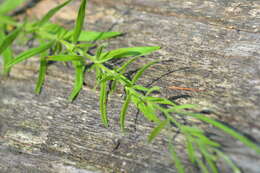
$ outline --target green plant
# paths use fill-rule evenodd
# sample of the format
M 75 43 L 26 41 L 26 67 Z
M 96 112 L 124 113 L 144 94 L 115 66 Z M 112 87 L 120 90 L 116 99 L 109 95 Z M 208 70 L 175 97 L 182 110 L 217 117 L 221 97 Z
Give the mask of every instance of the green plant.
M 69 97 L 70 102 L 74 100 L 82 88 L 87 64 L 91 62 L 91 66 L 87 72 L 94 72 L 96 76 L 96 83 L 99 87 L 100 92 L 100 107 L 101 119 L 104 125 L 108 128 L 109 124 L 107 116 L 107 111 L 108 91 L 111 95 L 120 86 L 125 92 L 125 96 L 120 115 L 120 126 L 123 132 L 125 128 L 125 119 L 129 105 L 132 104 L 144 115 L 147 120 L 154 123 L 156 127 L 152 131 L 148 137 L 148 141 L 152 142 L 157 135 L 164 129 L 169 129 L 176 128 L 185 137 L 186 149 L 189 160 L 200 168 L 203 173 L 212 172 L 217 173 L 218 171 L 216 164 L 219 158 L 223 158 L 232 169 L 236 173 L 240 172 L 236 165 L 221 151 L 220 144 L 206 136 L 205 131 L 195 125 L 188 125 L 180 122 L 177 117 L 183 116 L 184 117 L 196 119 L 216 127 L 239 140 L 249 147 L 260 153 L 260 148 L 255 144 L 244 136 L 224 125 L 216 120 L 209 118 L 201 114 L 194 113 L 186 110 L 194 108 L 194 105 L 177 105 L 165 98 L 154 96 L 154 92 L 160 90 L 160 87 L 156 86 L 149 88 L 138 84 L 138 80 L 149 67 L 160 61 L 151 62 L 139 69 L 135 74 L 132 79 L 128 79 L 125 74 L 129 65 L 142 56 L 153 52 L 161 48 L 159 47 L 141 47 L 123 48 L 109 51 L 105 51 L 106 47 L 105 45 L 98 46 L 92 42 L 111 38 L 122 34 L 118 32 L 104 32 L 84 31 L 83 26 L 85 15 L 87 0 L 82 0 L 79 8 L 78 15 L 74 29 L 68 30 L 61 26 L 50 22 L 50 18 L 57 12 L 73 0 L 69 0 L 50 10 L 41 20 L 34 22 L 28 22 L 20 23 L 5 15 L 7 11 L 0 7 L 0 18 L 1 36 L 0 53 L 3 56 L 4 66 L 3 74 L 7 75 L 12 67 L 16 64 L 40 54 L 40 65 L 39 74 L 35 89 L 35 93 L 40 93 L 42 86 L 43 86 L 48 65 L 48 61 L 58 61 L 71 62 L 75 70 L 75 80 L 72 92 Z M 40 45 L 38 47 L 29 49 L 17 55 L 13 59 L 13 53 L 11 47 L 14 42 L 19 36 L 23 37 L 28 34 L 33 35 Z M 184 166 L 175 149 L 172 137 L 170 135 L 169 140 L 169 150 L 175 163 L 177 170 L 181 173 L 185 172 Z M 129 59 L 121 66 L 115 67 L 112 69 L 105 66 L 109 61 L 120 58 L 125 58 Z M 94 56 L 88 53 L 89 49 L 97 47 Z M 14 27 L 14 30 L 8 30 L 8 26 Z M 15 2 L 11 0 L 7 0 L 5 4 L 9 2 Z M 110 82 L 111 90 L 107 89 Z M 48 54 L 51 48 L 53 54 Z M 20 1 L 18 2 L 14 5 L 19 5 Z M 5 9 L 14 9 L 9 7 Z M 6 31 L 9 32 L 6 36 Z
M 2 54 L 4 61 L 4 66 L 11 61 L 12 57 L 12 51 L 9 45 L 11 44 L 18 35 L 20 31 L 21 30 L 17 29 L 11 34 L 7 36 L 6 36 L 4 31 L 8 30 L 7 29 L 7 27 L 6 23 L 14 25 L 17 23 L 5 14 L 14 9 L 21 4 L 24 0 L 10 1 L 10 0 L 8 1 L 3 1 L 5 2 L 1 4 L 0 9 L 0 43 L 4 41 L 5 39 L 5 44 L 1 45 L 0 50 L 0 54 Z M 3 72 L 4 74 L 8 74 L 10 70 L 11 69 L 6 68 L 5 69 Z

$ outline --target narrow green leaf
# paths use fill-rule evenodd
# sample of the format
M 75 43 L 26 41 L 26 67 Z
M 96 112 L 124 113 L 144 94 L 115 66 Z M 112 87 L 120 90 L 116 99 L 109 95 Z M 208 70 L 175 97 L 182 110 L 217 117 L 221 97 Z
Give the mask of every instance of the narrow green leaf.
M 159 47 L 133 47 L 129 48 L 122 48 L 114 50 L 107 52 L 102 53 L 100 59 L 100 63 L 103 63 L 115 58 L 124 58 L 131 57 L 142 56 L 153 52 L 161 48 Z
M 117 32 L 103 32 L 87 31 L 81 31 L 81 33 L 78 39 L 78 41 L 95 42 L 93 41 L 103 40 L 111 38 L 118 36 L 119 36 L 123 33 Z
M 207 167 L 202 161 L 201 159 L 197 158 L 196 160 L 200 168 L 202 173 L 210 173 Z
M 120 126 L 122 131 L 124 130 L 125 126 L 125 119 L 127 111 L 128 108 L 131 101 L 131 95 L 128 93 L 126 96 L 126 98 L 122 107 L 120 114 Z
M 154 122 L 160 122 L 160 121 L 156 114 L 156 109 L 154 108 L 152 103 L 148 102 L 146 104 L 145 118 L 146 117 L 150 120 Z
M 225 160 L 228 165 L 232 168 L 233 172 L 234 173 L 242 173 L 240 169 L 236 166 L 230 158 L 222 152 L 216 149 L 215 152 L 217 152 L 218 155 Z
M 97 82 L 102 83 L 98 81 L 102 81 L 103 79 L 108 80 L 109 80 L 110 77 L 107 78 L 107 76 L 101 76 L 102 74 L 102 72 L 98 65 L 96 65 L 95 68 L 96 76 L 96 80 Z
M 182 129 L 183 125 L 180 123 L 166 111 L 165 112 L 164 108 L 160 108 L 160 106 L 158 109 L 163 112 L 163 113 L 170 121 L 172 123 L 177 127 L 180 129 Z
M 146 70 L 153 65 L 157 63 L 157 61 L 152 61 L 154 62 L 151 62 L 145 65 L 139 70 L 137 72 L 134 77 L 133 76 L 132 82 L 135 84 L 137 81 L 142 75 L 145 71 Z
M 155 87 L 149 88 L 149 89 L 145 95 L 147 96 L 156 91 L 160 91 L 162 89 L 158 86 L 153 86 Z
M 116 70 L 122 74 L 125 73 L 126 70 L 128 66 L 134 62 L 134 61 L 138 59 L 138 55 L 137 57 L 135 57 L 129 60 L 125 63 L 119 68 Z
M 8 48 L 18 36 L 22 29 L 22 27 L 16 29 L 15 30 L 5 37 L 5 38 L 0 46 L 0 53 L 1 55 L 3 51 L 6 50 L 7 46 Z
M 199 140 L 205 144 L 209 145 L 213 147 L 218 147 L 222 146 L 218 143 L 210 139 L 203 134 L 201 134 L 195 133 L 195 137 L 197 135 L 200 139 Z
M 107 75 L 101 79 L 99 79 L 99 71 L 100 70 L 96 69 L 96 77 L 97 75 L 96 79 L 100 82 L 99 83 L 106 81 L 112 81 L 113 79 L 113 82 L 119 81 L 123 81 L 128 84 L 129 82 L 132 83 L 128 80 L 122 75 L 118 73 L 112 73 L 108 75 Z
M 68 34 L 70 32 L 65 29 L 62 29 L 57 31 L 58 40 L 65 39 L 63 40 L 67 40 Z
M 79 93 L 83 86 L 84 80 L 84 72 L 85 68 L 84 64 L 83 64 L 80 62 L 77 61 L 73 62 L 73 63 L 75 67 L 75 79 L 73 89 L 68 99 L 70 100 L 68 101 L 73 101 L 75 98 Z
M 188 115 L 196 118 L 200 120 L 208 123 L 222 130 L 228 134 L 232 136 L 240 141 L 250 148 L 254 149 L 257 153 L 260 153 L 260 147 L 244 136 L 240 134 L 234 130 L 215 120 L 202 115 L 203 114 L 188 114 Z M 187 115 L 187 113 L 184 113 L 185 114 Z M 183 112 L 181 113 L 183 114 Z
M 173 145 L 171 144 L 169 144 L 169 149 L 172 156 L 173 161 L 174 160 L 176 168 L 177 168 L 178 172 L 179 173 L 185 173 L 185 170 L 183 165 L 176 152 Z
M 156 122 L 160 122 L 160 121 L 157 116 L 155 110 L 153 106 L 149 103 L 146 104 L 141 101 L 141 103 L 140 101 L 137 105 L 138 108 L 149 121 Z
M 2 53 L 4 62 L 3 66 L 4 64 L 4 69 L 3 74 L 7 76 L 9 75 L 11 68 L 6 68 L 6 64 L 8 64 L 11 60 L 12 62 L 13 56 L 13 55 L 12 51 L 10 47 L 9 47 Z
M 69 34 L 69 31 L 62 26 L 48 22 L 47 23 L 40 27 L 38 31 L 37 32 L 37 33 L 39 37 L 53 40 L 57 39 L 58 40 L 67 40 L 70 36 L 71 38 L 71 34 Z
M 41 53 L 46 50 L 50 48 L 53 44 L 53 42 L 51 42 L 43 44 L 36 48 L 33 48 L 23 52 L 20 54 L 9 63 L 6 66 L 6 68 L 9 68 L 16 64 L 21 62 L 40 53 Z
M 158 126 L 154 128 L 148 137 L 148 141 L 149 143 L 153 141 L 156 136 L 158 136 L 158 135 L 161 131 L 169 122 L 169 120 L 167 119 L 165 120 L 160 122 Z
M 105 46 L 103 45 L 102 45 L 98 47 L 96 53 L 96 60 L 99 60 L 101 54 Z
M 110 69 L 106 67 L 102 64 L 99 63 L 95 61 L 96 60 L 92 58 L 94 57 L 87 57 L 93 62 L 95 62 L 95 66 L 96 65 L 105 72 L 107 73 L 105 74 L 109 73 L 110 76 L 112 74 L 115 78 L 116 80 L 116 78 L 121 79 L 117 81 L 120 82 L 122 85 L 127 86 L 131 86 L 133 85 L 131 81 L 123 75 L 118 73 L 113 70 Z
M 82 44 L 77 44 L 76 47 L 81 48 L 86 48 L 87 50 L 92 47 L 93 47 L 97 46 L 95 44 L 85 43 L 80 43 Z
M 106 82 L 102 82 L 100 85 L 100 99 L 99 97 L 100 105 L 101 119 L 103 123 L 106 126 L 104 127 L 108 127 L 109 123 L 108 125 L 107 110 L 107 84 Z
M 46 58 L 46 57 L 48 54 L 48 50 L 46 50 L 41 53 L 40 63 L 40 67 L 37 81 L 35 89 L 35 93 L 38 94 L 40 94 L 41 91 L 44 83 L 45 82 L 45 78 L 47 70 L 47 66 L 48 64 Z M 42 40 L 41 39 L 40 44 L 42 44 L 45 42 Z
M 222 146 L 218 143 L 210 139 L 206 136 L 205 136 L 204 132 L 201 128 L 189 126 L 183 126 L 182 125 L 181 130 L 187 134 L 188 134 L 194 137 L 197 137 L 199 141 L 203 142 L 205 144 L 209 145 L 213 147 L 218 147 Z
M 113 80 L 111 86 L 110 90 L 110 94 L 113 94 L 116 90 L 117 85 L 117 81 L 115 80 Z
M 207 166 L 203 163 L 202 159 L 197 156 L 195 152 L 193 156 L 200 169 L 201 172 L 204 173 L 209 173 Z M 194 146 L 193 149 L 194 153 L 196 149 L 194 148 L 196 147 L 197 149 L 198 146 Z M 192 140 L 194 138 L 191 137 L 190 139 Z
M 102 82 L 104 82 L 107 80 L 105 78 L 104 80 L 105 76 L 104 78 L 103 79 L 101 79 L 100 80 L 101 74 L 100 76 L 101 72 L 101 71 L 98 66 L 99 65 L 93 64 L 91 68 L 95 73 L 95 82 L 94 80 L 95 83 L 93 87 L 93 89 L 95 92 L 97 88 L 101 83 L 101 81 L 102 80 L 104 79 Z
M 0 14 L 5 14 L 13 10 L 19 6 L 24 2 L 27 0 L 5 0 L 4 2 L 0 4 Z
M 77 18 L 74 30 L 73 37 L 73 41 L 75 44 L 78 40 L 78 39 L 81 34 L 82 29 L 83 27 L 85 15 L 86 3 L 87 5 L 87 0 L 81 0 L 80 8 L 79 9 Z
M 215 161 L 210 159 L 210 158 L 206 156 L 206 160 L 209 166 L 213 173 L 219 173 L 218 169 L 216 165 L 216 162 Z
M 136 90 L 142 91 L 146 91 L 145 92 L 149 90 L 149 88 L 147 88 L 141 85 L 134 85 L 132 88 Z
M 69 52 L 74 52 L 74 48 L 75 50 L 76 45 L 65 40 L 59 40 L 59 42 L 63 44 L 66 48 L 66 50 L 67 48 Z
M 41 90 L 45 80 L 45 77 L 47 69 L 47 61 L 45 57 L 46 54 L 47 56 L 47 53 L 46 53 L 42 55 L 40 62 L 40 67 L 37 81 L 35 89 L 35 93 L 38 94 L 40 94 Z
M 63 48 L 61 43 L 60 42 L 56 42 L 56 43 L 53 49 L 53 53 L 55 54 L 59 54 L 62 50 Z
M 215 161 L 216 160 L 215 157 L 210 154 L 207 150 L 207 146 L 202 144 L 203 143 L 199 142 L 199 148 L 205 159 L 213 173 L 218 173 L 218 170 L 216 166 Z
M 9 16 L 5 16 L 0 14 L 0 24 L 8 24 L 16 26 L 18 26 L 18 23 L 10 17 Z
M 73 0 L 67 0 L 69 1 L 65 1 L 65 2 L 50 10 L 49 10 L 47 14 L 43 16 L 43 17 L 40 21 L 36 23 L 38 27 L 40 27 L 47 23 L 48 21 L 49 23 L 50 18 L 54 15 L 62 8 L 72 1 Z
M 36 35 L 37 37 L 42 39 L 45 40 L 50 40 L 54 41 L 58 40 L 58 38 L 56 34 L 46 32 L 46 31 L 39 29 L 38 31 L 37 29 Z
M 195 154 L 195 150 L 192 143 L 192 137 L 188 136 L 186 136 L 186 147 L 188 155 L 189 158 L 192 163 L 195 163 L 196 159 Z
M 7 64 L 11 61 L 13 57 L 12 55 L 12 51 L 10 47 L 6 48 L 2 53 L 3 61 L 3 72 L 2 70 L 3 75 L 4 75 L 8 76 L 10 71 L 10 68 L 6 68 L 6 64 Z M 5 37 L 6 37 L 4 31 L 4 27 L 0 25 L 0 44 L 4 41 Z
M 99 79 L 99 83 L 105 82 L 116 79 L 120 79 L 116 77 L 118 76 L 109 75 L 107 75 L 104 77 L 100 80 Z M 98 80 L 98 77 L 97 78 Z
M 60 55 L 56 55 L 48 56 L 47 59 L 49 61 L 77 61 L 84 62 L 84 57 L 76 55 L 70 55 L 58 54 Z
M 176 106 L 174 103 L 169 100 L 165 98 L 155 97 L 149 96 L 144 97 L 150 102 L 152 102 L 158 104 L 163 104 L 167 105 Z
M 180 110 L 187 109 L 192 109 L 198 107 L 196 105 L 192 104 L 184 104 L 180 105 L 176 105 L 172 107 L 167 110 L 169 112 L 176 112 Z
M 65 32 L 66 31 L 67 31 L 64 27 L 57 24 L 52 23 L 48 22 L 47 21 L 44 25 L 39 28 L 39 29 L 52 34 L 56 34 L 60 32 L 61 31 Z

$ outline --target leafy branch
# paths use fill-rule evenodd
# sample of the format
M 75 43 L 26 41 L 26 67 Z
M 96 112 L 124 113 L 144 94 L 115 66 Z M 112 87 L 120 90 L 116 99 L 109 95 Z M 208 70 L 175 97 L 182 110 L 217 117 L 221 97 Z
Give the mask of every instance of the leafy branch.
M 99 101 L 101 119 L 106 128 L 110 125 L 107 115 L 107 110 L 108 94 L 111 94 L 121 87 L 124 91 L 125 95 L 124 101 L 121 109 L 119 122 L 122 132 L 124 132 L 126 115 L 129 106 L 134 105 L 144 116 L 149 121 L 155 124 L 155 128 L 151 132 L 148 137 L 148 142 L 152 142 L 160 133 L 164 129 L 168 129 L 177 128 L 185 138 L 186 149 L 189 160 L 200 168 L 201 172 L 206 173 L 210 172 L 217 173 L 218 169 L 216 164 L 221 157 L 232 169 L 234 173 L 240 173 L 239 169 L 221 150 L 221 144 L 209 138 L 202 129 L 195 125 L 189 125 L 179 122 L 177 116 L 188 117 L 194 118 L 202 122 L 210 124 L 242 142 L 247 146 L 260 153 L 260 147 L 242 135 L 214 119 L 205 116 L 201 114 L 194 113 L 186 110 L 194 108 L 194 105 L 177 105 L 165 98 L 154 96 L 153 92 L 161 90 L 159 86 L 147 87 L 138 84 L 138 80 L 142 77 L 146 70 L 160 61 L 151 62 L 145 65 L 136 72 L 131 80 L 124 75 L 127 70 L 128 66 L 142 56 L 152 53 L 161 48 L 156 46 L 152 47 L 140 47 L 122 48 L 105 52 L 106 46 L 93 44 L 95 41 L 107 39 L 121 35 L 119 32 L 101 32 L 87 31 L 83 30 L 87 0 L 81 0 L 77 18 L 74 29 L 68 30 L 61 26 L 50 22 L 51 17 L 73 0 L 68 0 L 52 9 L 38 21 L 32 22 L 27 21 L 20 23 L 6 15 L 8 9 L 13 10 L 13 7 L 19 5 L 21 1 L 6 0 L 4 4 L 5 8 L 0 7 L 0 53 L 3 58 L 3 74 L 8 75 L 12 67 L 21 62 L 38 55 L 40 56 L 40 66 L 38 79 L 36 83 L 35 92 L 39 94 L 44 83 L 48 65 L 48 61 L 59 61 L 72 63 L 75 70 L 75 82 L 71 93 L 68 99 L 72 102 L 82 89 L 85 77 L 86 65 L 90 63 L 92 64 L 89 71 L 95 73 L 96 77 L 96 83 L 100 88 Z M 28 34 L 35 36 L 40 46 L 29 49 L 13 57 L 12 46 L 15 40 L 22 36 L 24 40 Z M 185 169 L 174 146 L 174 142 L 170 134 L 169 139 L 169 150 L 175 163 L 178 172 L 184 173 Z M 121 58 L 129 59 L 122 65 L 111 69 L 106 66 L 109 61 Z M 88 50 L 96 48 L 95 54 L 91 55 Z M 111 84 L 110 91 L 108 86 L 109 82 Z M 10 27 L 15 29 L 7 29 Z M 50 55 L 49 50 L 52 50 Z

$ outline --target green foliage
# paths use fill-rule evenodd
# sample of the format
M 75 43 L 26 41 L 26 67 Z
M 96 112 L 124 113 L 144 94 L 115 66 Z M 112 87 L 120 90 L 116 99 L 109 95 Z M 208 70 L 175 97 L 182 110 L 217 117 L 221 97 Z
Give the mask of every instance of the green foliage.
M 10 34 L 6 36 L 2 42 L 2 44 L 0 46 L 0 54 L 10 46 L 17 37 L 21 31 L 21 28 L 18 28 L 16 29 L 10 33 Z
M 138 84 L 138 80 L 145 74 L 146 70 L 157 63 L 158 61 L 148 63 L 139 69 L 135 74 L 131 80 L 124 75 L 129 66 L 142 56 L 151 53 L 161 48 L 156 46 L 152 47 L 139 47 L 123 48 L 107 51 L 105 45 L 97 46 L 94 42 L 122 35 L 118 32 L 106 32 L 84 31 L 83 28 L 87 0 L 81 0 L 75 27 L 71 30 L 50 22 L 51 17 L 72 1 L 70 0 L 66 1 L 60 5 L 52 9 L 41 19 L 35 22 L 26 22 L 26 24 L 22 24 L 7 16 L 5 14 L 24 1 L 18 1 L 8 0 L 0 7 L 0 53 L 3 57 L 4 73 L 7 74 L 13 66 L 37 55 L 40 55 L 40 63 L 39 74 L 35 89 L 35 93 L 39 94 L 44 83 L 49 61 L 60 61 L 72 63 L 75 70 L 75 81 L 69 99 L 72 102 L 80 92 L 83 86 L 87 63 L 91 62 L 92 65 L 88 72 L 94 72 L 96 76 L 96 83 L 100 90 L 99 101 L 101 119 L 106 128 L 109 126 L 109 122 L 107 112 L 108 95 L 121 88 L 125 91 L 125 98 L 120 112 L 119 123 L 122 131 L 124 131 L 128 107 L 134 105 L 140 111 L 147 120 L 154 123 L 155 127 L 148 136 L 148 142 L 153 142 L 157 136 L 161 134 L 164 129 L 170 132 L 173 129 L 177 129 L 184 137 L 184 141 L 186 145 L 186 150 L 189 160 L 200 168 L 201 172 L 205 173 L 209 172 L 218 173 L 217 164 L 219 159 L 223 159 L 232 169 L 234 173 L 240 173 L 240 171 L 234 163 L 220 150 L 221 144 L 207 137 L 202 129 L 194 125 L 182 124 L 177 117 L 191 117 L 211 125 L 219 129 L 242 142 L 249 147 L 260 153 L 260 148 L 254 143 L 244 136 L 214 119 L 187 110 L 195 107 L 195 105 L 186 104 L 182 105 L 177 105 L 171 101 L 165 98 L 154 96 L 154 91 L 160 91 L 160 87 L 156 86 L 148 88 Z M 26 39 L 28 34 L 34 35 L 39 44 L 36 48 L 29 49 L 17 55 L 12 52 L 12 46 L 15 40 L 21 35 Z M 178 172 L 185 173 L 185 168 L 178 154 L 172 138 L 173 134 L 168 133 L 169 137 L 169 150 Z M 114 60 L 120 58 L 128 59 L 121 66 L 117 66 L 111 69 L 106 66 L 109 61 Z M 91 48 L 96 48 L 96 52 L 93 56 L 87 52 Z M 108 84 L 111 83 L 111 91 L 109 91 Z M 15 29 L 7 29 L 8 26 Z
M 73 62 L 75 69 L 75 81 L 73 89 L 68 99 L 71 101 L 73 101 L 78 94 L 82 88 L 84 81 L 84 71 L 85 67 L 83 63 L 80 61 L 76 61 L 78 62 Z
M 18 25 L 15 20 L 8 16 L 7 16 L 0 14 L 0 25 L 7 24 L 14 25 L 12 26 L 17 26 Z
M 0 5 L 0 14 L 5 14 L 13 10 L 23 3 L 24 2 L 27 0 L 6 0 L 1 4 Z
M 2 53 L 3 58 L 4 70 L 1 72 L 5 75 L 8 75 L 10 71 L 10 68 L 6 68 L 6 64 L 7 64 L 11 61 L 13 57 L 11 48 L 9 47 L 18 36 L 22 29 L 22 27 L 20 27 L 11 32 L 8 36 L 7 34 L 6 36 L 7 24 L 11 24 L 15 26 L 18 24 L 10 17 L 5 15 L 8 13 L 13 10 L 24 2 L 26 0 L 15 0 L 17 1 L 9 0 L 5 0 L 4 2 L 0 4 L 0 56 Z
M 134 57 L 138 56 L 142 56 L 146 54 L 148 54 L 157 50 L 161 48 L 159 47 L 134 47 L 130 48 L 123 48 L 102 53 L 100 59 L 100 63 L 106 62 L 113 59 L 122 58 Z
M 167 119 L 162 121 L 161 121 L 158 126 L 153 129 L 148 138 L 148 142 L 152 142 L 156 136 L 158 136 L 162 129 L 166 128 L 165 127 L 169 122 L 169 120 Z
M 169 145 L 169 150 L 172 156 L 172 159 L 175 161 L 175 165 L 178 171 L 178 173 L 185 173 L 185 170 L 181 161 L 175 150 L 174 145 L 173 146 L 170 142 Z
M 56 7 L 52 9 L 45 15 L 44 16 L 41 20 L 38 20 L 40 21 L 36 23 L 37 27 L 41 27 L 42 26 L 48 22 L 49 22 L 49 21 L 53 15 L 57 13 L 58 11 L 72 1 L 70 0 L 69 0 L 65 2 L 60 5 L 59 5 Z
M 106 80 L 105 82 L 104 80 L 102 83 L 101 81 L 100 88 L 100 96 L 99 101 L 100 99 L 100 105 L 101 119 L 103 123 L 107 128 L 108 126 L 107 110 L 107 84 Z
M 40 94 L 41 90 L 45 80 L 45 76 L 47 71 L 47 61 L 45 57 L 47 56 L 46 50 L 45 52 L 41 54 L 40 64 L 39 75 L 38 73 L 38 78 L 35 89 L 35 93 Z
M 103 40 L 111 38 L 122 35 L 122 33 L 118 32 L 103 32 L 87 31 L 81 31 L 81 33 L 78 39 L 78 41 L 93 42 L 99 40 Z
M 6 67 L 4 68 L 10 68 L 14 65 L 26 60 L 47 50 L 51 48 L 53 44 L 53 42 L 47 42 L 49 43 L 45 43 L 36 48 L 32 48 L 25 51 L 20 54 L 10 61 L 10 63 L 6 64 Z
M 3 66 L 5 67 L 7 63 L 9 63 L 12 59 L 12 52 L 10 47 L 8 47 L 8 42 L 6 36 L 4 32 L 4 26 L 2 26 L 0 30 L 0 52 L 2 53 L 3 59 L 3 63 L 4 61 Z M 7 68 L 3 70 L 3 74 L 6 75 L 8 75 L 10 71 L 11 70 Z M 9 43 L 10 45 L 10 40 Z
M 71 40 L 75 43 L 77 42 L 79 37 L 81 34 L 82 29 L 83 27 L 85 16 L 85 12 L 87 1 L 88 0 L 81 0 L 81 4 L 79 9 L 77 18 L 73 34 L 73 40 Z
M 120 126 L 123 131 L 125 127 L 125 119 L 128 107 L 131 101 L 131 95 L 129 94 L 127 94 L 126 98 L 122 107 L 122 109 L 120 115 Z

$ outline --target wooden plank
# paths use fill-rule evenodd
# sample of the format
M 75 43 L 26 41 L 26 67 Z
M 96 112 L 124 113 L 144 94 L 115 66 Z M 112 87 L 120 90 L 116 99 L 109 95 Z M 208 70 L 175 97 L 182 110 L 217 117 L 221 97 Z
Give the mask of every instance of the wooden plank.
M 156 53 L 141 59 L 131 68 L 135 69 L 154 59 L 162 59 L 162 63 L 156 65 L 147 72 L 141 82 L 145 85 L 160 85 L 163 89 L 162 96 L 175 98 L 177 103 L 194 103 L 201 105 L 201 111 L 210 113 L 209 116 L 216 117 L 255 139 L 260 139 L 260 127 L 258 123 L 260 119 L 260 98 L 259 94 L 260 86 L 260 61 L 259 57 L 260 39 L 259 33 L 260 25 L 260 2 L 256 0 L 210 1 L 191 0 L 187 1 L 157 0 L 121 0 L 116 2 L 112 0 L 93 0 L 89 7 L 86 28 L 101 31 L 109 30 L 127 32 L 125 36 L 109 41 L 111 48 L 134 46 L 158 45 L 163 48 Z M 11 160 L 19 159 L 19 154 L 6 148 L 13 148 L 22 153 L 21 160 L 25 159 L 29 162 L 21 163 L 24 167 L 31 162 L 30 157 L 39 159 L 40 170 L 52 172 L 52 169 L 44 169 L 49 162 L 40 161 L 42 157 L 34 156 L 35 151 L 44 158 L 55 160 L 54 166 L 68 164 L 76 169 L 128 172 L 174 172 L 174 166 L 171 162 L 165 146 L 167 142 L 164 135 L 160 136 L 153 145 L 146 144 L 146 137 L 153 126 L 138 116 L 136 125 L 135 110 L 130 109 L 127 121 L 128 133 L 124 137 L 120 132 L 118 124 L 118 114 L 121 102 L 120 93 L 112 99 L 115 105 L 110 105 L 111 128 L 105 129 L 99 120 L 97 93 L 90 89 L 93 84 L 93 74 L 86 75 L 86 81 L 87 85 L 74 103 L 70 104 L 66 100 L 71 88 L 73 80 L 73 71 L 59 64 L 50 67 L 45 89 L 40 96 L 34 96 L 33 90 L 37 69 L 37 60 L 33 60 L 15 67 L 9 79 L 0 79 L 0 104 L 1 154 L 5 153 Z M 260 157 L 250 150 L 228 137 L 210 129 L 213 132 L 218 134 L 217 140 L 225 144 L 225 150 L 240 167 L 246 172 L 258 173 Z M 68 27 L 72 27 L 72 16 L 76 14 L 76 7 L 80 3 L 75 1 L 52 20 L 62 23 Z M 27 13 L 41 16 L 44 8 L 47 10 L 55 1 L 45 0 Z M 170 86 L 203 90 L 203 92 L 193 92 L 181 90 L 169 90 Z M 9 169 L 14 163 L 0 160 L 4 165 L 3 170 Z M 222 165 L 222 172 L 229 172 L 229 169 Z M 179 146 L 181 153 L 184 146 Z M 196 169 L 190 169 L 196 173 Z M 187 167 L 191 167 L 187 162 Z

